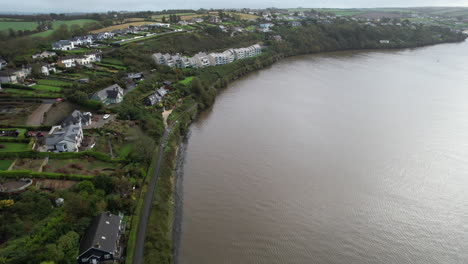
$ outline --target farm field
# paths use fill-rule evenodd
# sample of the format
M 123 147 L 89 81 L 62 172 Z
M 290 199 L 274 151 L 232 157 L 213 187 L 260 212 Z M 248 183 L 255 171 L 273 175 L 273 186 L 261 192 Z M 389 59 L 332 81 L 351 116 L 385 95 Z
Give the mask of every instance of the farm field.
M 250 14 L 243 13 L 229 12 L 227 13 L 233 15 L 238 15 L 243 20 L 254 20 L 258 18 L 259 18 L 259 16 Z
M 35 30 L 38 25 L 38 23 L 36 22 L 31 22 L 17 21 L 19 22 L 11 21 L 0 21 L 0 31 L 2 31 L 7 32 L 10 28 L 16 31 L 21 30 Z
M 3 124 L 21 125 L 25 125 L 27 119 L 30 113 L 36 109 L 39 105 L 39 103 L 31 102 L 0 102 L 0 122 Z
M 88 23 L 97 22 L 96 20 L 88 19 L 76 19 L 78 20 L 60 21 L 54 21 L 52 22 L 53 26 L 53 29 L 46 31 L 34 34 L 31 36 L 40 37 L 47 37 L 50 35 L 57 29 L 62 25 L 66 25 L 69 27 L 73 25 L 77 25 L 82 26 Z
M 27 143 L 20 143 L 4 142 L 0 142 L 0 152 L 17 152 L 26 151 L 30 150 L 30 149 Z
M 53 172 L 69 174 L 92 175 L 105 174 L 109 174 L 113 172 L 119 164 L 114 163 L 110 163 L 104 162 L 90 157 L 86 159 L 50 159 L 48 163 L 44 168 L 44 172 Z
M 15 164 L 12 170 L 23 170 L 38 171 L 44 159 L 18 159 Z
M 143 22 L 135 22 L 127 23 L 116 25 L 111 26 L 103 28 L 96 30 L 90 32 L 93 33 L 93 34 L 103 32 L 116 30 L 121 29 L 125 29 L 131 26 L 139 26 L 147 24 L 151 24 L 155 22 L 141 21 Z
M 0 19 L 0 31 L 7 32 L 10 28 L 16 31 L 21 30 L 35 30 L 38 25 L 38 23 L 34 21 L 26 22 L 28 21 L 10 21 L 12 20 L 5 21 Z M 77 19 L 79 20 L 59 21 L 52 21 L 53 29 L 46 31 L 33 34 L 32 36 L 41 37 L 46 37 L 53 33 L 55 29 L 57 29 L 64 24 L 69 26 L 77 24 L 81 26 L 87 23 L 96 22 L 96 20 L 88 19 Z

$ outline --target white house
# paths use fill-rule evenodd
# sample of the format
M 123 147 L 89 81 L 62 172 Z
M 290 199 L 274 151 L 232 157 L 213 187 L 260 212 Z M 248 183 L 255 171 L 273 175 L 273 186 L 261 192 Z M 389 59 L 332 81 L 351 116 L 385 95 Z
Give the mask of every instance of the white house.
M 77 56 L 65 56 L 67 57 L 62 57 L 57 61 L 57 65 L 60 67 L 65 68 L 69 68 L 74 67 L 76 66 L 75 59 Z
M 56 71 L 55 67 L 52 66 L 52 65 L 45 63 L 39 65 L 42 67 L 40 69 L 42 74 L 46 76 L 49 76 L 51 71 L 55 73 Z
M 58 55 L 55 52 L 45 51 L 42 52 L 37 54 L 32 55 L 33 60 L 34 59 L 39 59 L 48 58 Z
M 4 70 L 0 71 L 0 83 L 16 83 L 18 82 L 15 72 L 14 74 L 14 70 Z
M 52 48 L 55 50 L 71 50 L 75 48 L 75 47 L 74 43 L 69 40 L 60 40 L 52 44 Z

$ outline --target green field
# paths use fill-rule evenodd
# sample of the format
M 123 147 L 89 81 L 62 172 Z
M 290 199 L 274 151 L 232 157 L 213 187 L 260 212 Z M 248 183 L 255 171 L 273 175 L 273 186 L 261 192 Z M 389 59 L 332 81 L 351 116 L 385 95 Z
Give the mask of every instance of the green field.
M 71 27 L 73 25 L 77 25 L 82 26 L 87 23 L 96 22 L 98 22 L 96 20 L 88 19 L 77 19 L 79 20 L 60 21 L 54 21 L 52 22 L 53 28 L 54 29 L 50 30 L 34 34 L 31 36 L 46 37 L 50 35 L 54 32 L 54 30 L 59 28 L 60 26 L 65 24 L 66 25 L 69 27 Z
M 59 97 L 60 97 L 60 95 L 56 93 L 50 91 L 42 90 L 38 89 L 37 91 L 25 90 L 10 88 L 4 88 L 2 91 L 7 94 L 17 95 L 24 96 L 33 97 L 38 96 Z M 44 88 L 47 89 L 49 88 Z
M 0 18 L 0 21 L 10 21 L 14 22 L 25 21 L 22 19 L 8 18 Z
M 69 86 L 73 85 L 71 83 L 59 80 L 45 79 L 38 79 L 37 82 L 38 85 L 42 85 L 59 86 Z
M 13 160 L 0 160 L 0 170 L 7 170 L 13 162 Z
M 61 88 L 59 87 L 49 85 L 45 85 L 37 84 L 31 87 L 39 91 L 52 92 L 60 92 L 61 90 Z
M 26 151 L 30 150 L 27 143 L 18 143 L 4 142 L 0 142 L 0 146 L 3 146 L 1 147 L 0 148 L 0 152 L 15 152 Z
M 38 25 L 38 23 L 36 22 L 25 22 L 1 21 L 0 24 L 0 31 L 2 31 L 7 32 L 10 28 L 16 31 L 21 30 L 35 30 Z
M 7 32 L 10 28 L 16 31 L 21 30 L 35 30 L 39 23 L 35 22 L 13 21 L 0 18 L 0 31 Z M 46 37 L 50 35 L 63 24 L 70 26 L 75 25 L 83 26 L 84 24 L 93 22 L 97 22 L 96 20 L 88 19 L 77 19 L 79 20 L 57 21 L 52 21 L 53 28 L 50 30 L 33 34 L 32 36 Z
M 123 62 L 120 60 L 112 58 L 103 58 L 101 62 L 105 64 L 110 64 L 120 66 L 124 66 Z
M 193 76 L 189 76 L 191 77 L 188 77 L 183 80 L 182 80 L 178 82 L 184 85 L 186 85 L 190 84 L 193 78 Z
M 114 69 L 119 70 L 126 70 L 127 68 L 123 66 L 111 64 L 102 63 L 98 62 L 95 63 L 95 64 L 100 66 Z

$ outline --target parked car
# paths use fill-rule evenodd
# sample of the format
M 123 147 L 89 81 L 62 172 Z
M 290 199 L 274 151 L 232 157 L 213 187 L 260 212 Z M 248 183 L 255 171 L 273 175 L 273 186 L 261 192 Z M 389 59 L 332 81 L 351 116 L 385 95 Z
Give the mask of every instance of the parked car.
M 104 120 L 107 120 L 110 116 L 110 114 L 105 114 L 103 117 Z

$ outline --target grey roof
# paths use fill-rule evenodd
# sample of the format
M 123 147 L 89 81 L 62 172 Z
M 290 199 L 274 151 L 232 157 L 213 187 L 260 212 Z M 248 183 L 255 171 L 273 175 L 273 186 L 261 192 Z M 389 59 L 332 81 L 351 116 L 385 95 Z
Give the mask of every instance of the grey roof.
M 88 113 L 85 114 L 78 110 L 74 110 L 71 115 L 68 116 L 62 123 L 62 127 L 68 126 L 68 125 L 81 123 L 82 125 L 86 125 L 90 120 L 91 119 L 91 115 Z
M 52 44 L 53 47 L 61 47 L 67 45 L 71 45 L 71 42 L 68 40 L 60 40 Z
M 118 97 L 118 93 L 120 93 L 116 90 L 108 90 L 106 91 L 107 93 L 107 98 L 114 99 L 116 99 Z
M 81 124 L 71 124 L 59 130 L 54 131 L 54 133 L 50 136 L 46 138 L 46 145 L 49 146 L 53 146 L 63 141 L 72 142 L 70 143 L 75 143 L 75 139 L 78 132 L 81 128 Z
M 111 98 L 113 99 L 118 97 L 108 97 L 111 96 L 116 96 L 120 93 L 123 93 L 123 90 L 117 83 L 97 92 L 97 93 L 93 95 L 102 99 L 100 100 L 103 100 L 107 98 Z M 113 93 L 109 94 L 108 91 L 117 91 L 117 93 Z
M 96 248 L 105 251 L 109 252 L 113 252 L 117 250 L 117 242 L 119 238 L 120 227 L 121 219 L 119 216 L 108 213 L 102 213 L 95 217 L 92 222 L 86 233 L 82 239 L 80 245 L 80 254 L 81 254 L 91 248 Z

